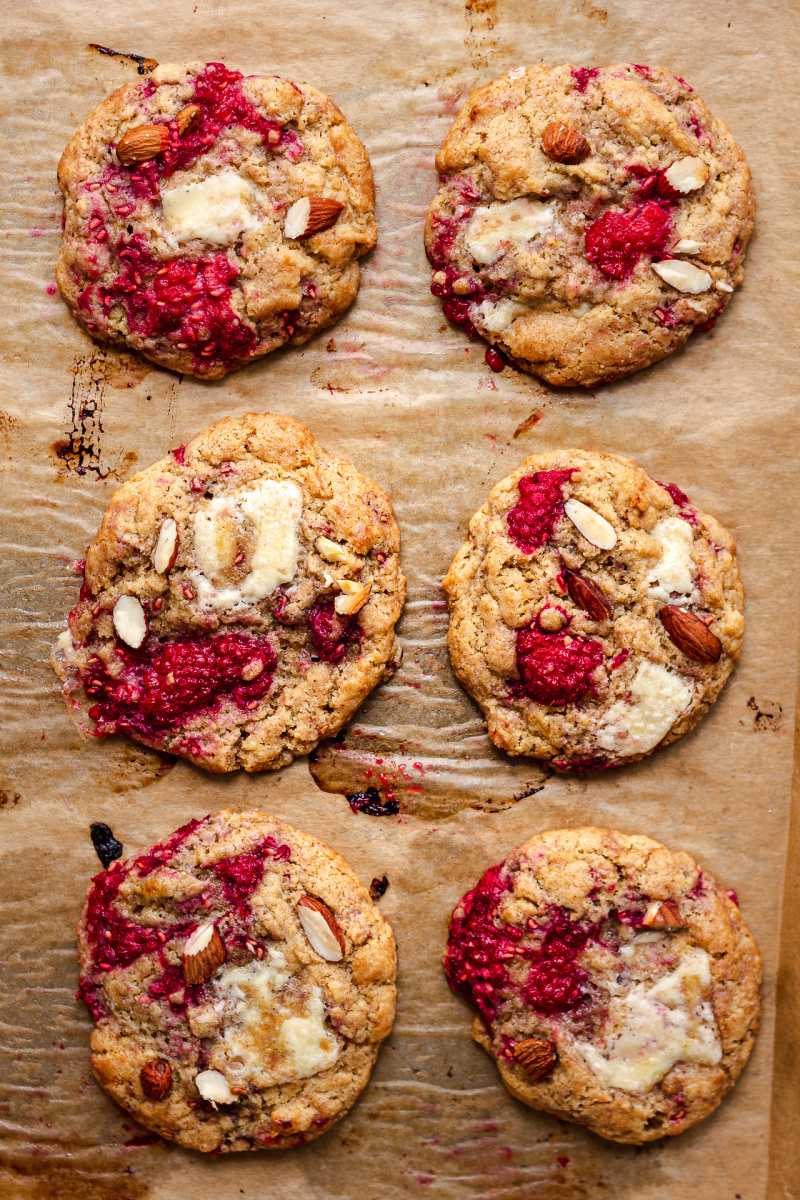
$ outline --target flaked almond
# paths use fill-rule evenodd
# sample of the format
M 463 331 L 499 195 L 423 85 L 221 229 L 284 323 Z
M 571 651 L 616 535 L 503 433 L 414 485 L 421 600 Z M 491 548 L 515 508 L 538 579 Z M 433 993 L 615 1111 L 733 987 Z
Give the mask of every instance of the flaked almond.
M 708 628 L 700 618 L 684 609 L 674 605 L 664 605 L 658 615 L 668 636 L 675 646 L 688 657 L 702 663 L 711 664 L 718 661 L 722 653 L 722 642 Z
M 258 677 L 262 672 L 264 668 L 264 662 L 260 659 L 256 658 L 245 664 L 241 672 L 241 677 L 245 682 L 249 682 Z
M 694 254 L 700 252 L 703 248 L 703 243 L 693 239 L 681 238 L 674 246 L 674 252 L 678 254 Z
M 565 513 L 578 530 L 592 545 L 605 550 L 613 548 L 617 540 L 617 535 L 612 525 L 602 516 L 585 504 L 571 497 L 565 503 Z
M 123 595 L 116 601 L 113 612 L 113 624 L 120 639 L 132 648 L 137 649 L 141 646 L 147 635 L 147 621 L 141 604 L 136 597 L 129 595 Z
M 146 1097 L 155 1101 L 160 1101 L 166 1096 L 170 1089 L 172 1081 L 172 1074 L 171 1067 L 168 1061 L 162 1058 L 149 1060 L 140 1070 L 140 1080 L 142 1088 Z
M 210 979 L 220 966 L 224 963 L 226 955 L 224 944 L 212 920 L 194 930 L 184 945 L 182 964 L 184 978 L 187 984 L 194 985 L 203 983 Z
M 336 222 L 345 205 L 340 202 L 329 198 L 317 197 L 303 197 L 294 203 L 287 211 L 284 226 L 285 237 L 293 240 L 302 239 L 331 228 Z
M 554 161 L 568 163 L 581 161 L 591 153 L 591 146 L 585 137 L 578 131 L 559 121 L 554 121 L 547 126 L 542 137 L 542 148 L 545 154 Z
M 703 187 L 709 177 L 709 169 L 706 163 L 698 157 L 690 156 L 676 161 L 665 171 L 665 178 L 670 187 L 679 193 L 686 194 Z
M 545 1078 L 551 1074 L 557 1063 L 558 1057 L 553 1043 L 547 1039 L 539 1038 L 529 1038 L 515 1044 L 513 1051 L 514 1059 L 524 1070 L 532 1082 L 536 1082 Z
M 159 574 L 165 574 L 173 566 L 177 556 L 178 548 L 178 535 L 176 521 L 172 518 L 166 518 L 162 524 L 152 559 L 154 568 Z
M 333 562 L 345 562 L 348 558 L 347 552 L 337 543 L 321 534 L 316 540 L 314 544 L 317 551 L 326 561 Z
M 166 149 L 169 144 L 170 136 L 168 127 L 164 125 L 141 125 L 127 131 L 119 141 L 116 150 L 119 161 L 124 165 L 131 165 L 151 160 Z
M 603 620 L 611 616 L 613 609 L 611 603 L 599 587 L 578 572 L 564 568 L 563 572 L 570 598 L 580 608 L 587 612 L 592 619 L 598 621 Z
M 690 294 L 699 294 L 710 289 L 713 281 L 709 274 L 691 263 L 683 260 L 668 260 L 651 264 L 653 270 L 660 278 L 680 292 Z
M 335 962 L 343 960 L 345 952 L 345 942 L 339 926 L 330 910 L 323 902 L 305 893 L 298 902 L 297 912 L 301 925 L 313 949 L 326 961 Z
M 203 117 L 203 110 L 197 104 L 190 104 L 179 111 L 175 118 L 178 128 L 179 135 L 184 136 L 194 131 L 200 123 Z
M 363 585 L 354 581 L 346 580 L 339 580 L 340 595 L 336 597 L 334 603 L 335 611 L 341 615 L 351 615 L 358 612 L 365 605 L 371 590 L 371 584 Z
M 241 1093 L 241 1089 L 232 1090 L 226 1078 L 221 1072 L 214 1070 L 206 1070 L 195 1076 L 195 1084 L 200 1095 L 215 1107 L 219 1104 L 228 1104 L 236 1102 Z
M 685 923 L 682 918 L 676 902 L 671 900 L 651 902 L 646 911 L 643 920 L 643 925 L 651 929 L 665 929 L 685 927 Z

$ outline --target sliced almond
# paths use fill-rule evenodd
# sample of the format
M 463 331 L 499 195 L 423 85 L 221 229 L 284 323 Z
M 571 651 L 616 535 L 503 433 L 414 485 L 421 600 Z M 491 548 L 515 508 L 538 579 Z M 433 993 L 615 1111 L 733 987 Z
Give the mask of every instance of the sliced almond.
M 701 242 L 691 239 L 681 238 L 674 247 L 674 252 L 680 254 L 692 254 L 697 253 L 704 247 Z
M 326 561 L 333 562 L 345 562 L 348 558 L 347 552 L 337 543 L 321 534 L 316 540 L 314 544 L 317 551 Z
M 313 949 L 324 959 L 331 962 L 341 961 L 344 957 L 346 946 L 341 930 L 332 913 L 323 902 L 305 893 L 298 902 L 297 914 L 303 929 Z
M 553 1044 L 550 1040 L 541 1038 L 527 1038 L 515 1044 L 513 1051 L 513 1056 L 515 1060 L 524 1070 L 532 1082 L 536 1082 L 545 1078 L 551 1074 L 557 1063 L 558 1057 Z
M 704 186 L 709 177 L 709 169 L 706 163 L 698 157 L 689 156 L 676 161 L 665 171 L 665 180 L 675 191 L 685 194 L 699 189 Z
M 301 197 L 287 211 L 284 224 L 284 233 L 287 238 L 293 240 L 301 239 L 323 231 L 334 226 L 345 206 L 341 202 L 329 198 L 317 197 Z
M 197 927 L 187 940 L 184 946 L 182 964 L 184 978 L 187 984 L 194 985 L 207 982 L 224 962 L 226 956 L 225 947 L 213 921 Z
M 127 131 L 119 141 L 116 150 L 119 161 L 124 165 L 132 165 L 150 160 L 166 149 L 169 144 L 170 134 L 167 125 L 141 125 Z
M 612 613 L 613 609 L 611 603 L 599 587 L 578 572 L 570 570 L 565 568 L 563 572 L 569 595 L 575 604 L 586 612 L 594 620 L 599 621 L 607 619 Z
M 141 604 L 136 597 L 129 595 L 123 595 L 116 601 L 113 612 L 113 624 L 120 639 L 132 648 L 137 649 L 141 646 L 147 635 L 147 621 Z
M 710 289 L 713 281 L 710 275 L 693 264 L 683 260 L 668 260 L 652 264 L 652 269 L 667 283 L 682 293 L 699 294 Z
M 583 503 L 571 497 L 565 503 L 565 513 L 579 531 L 592 545 L 605 550 L 613 548 L 617 540 L 617 534 L 613 527 L 605 518 Z
M 200 1095 L 215 1107 L 219 1104 L 228 1104 L 236 1102 L 238 1098 L 237 1094 L 233 1092 L 226 1078 L 221 1072 L 214 1070 L 206 1070 L 195 1076 L 195 1084 Z
M 335 598 L 334 604 L 335 610 L 339 615 L 351 615 L 358 612 L 365 605 L 371 590 L 371 584 L 362 585 L 354 581 L 340 579 L 339 584 L 341 594 Z
M 651 929 L 664 929 L 685 927 L 685 923 L 675 902 L 671 900 L 664 901 L 654 901 L 650 903 L 643 919 L 643 925 Z
M 172 518 L 166 518 L 162 524 L 152 559 L 154 568 L 159 574 L 164 574 L 173 566 L 177 556 L 178 548 L 178 535 L 176 521 Z
M 149 1060 L 140 1070 L 140 1082 L 145 1095 L 149 1099 L 157 1101 L 161 1100 L 166 1096 L 170 1089 L 172 1081 L 172 1074 L 171 1067 L 168 1061 L 162 1058 Z
M 663 605 L 658 615 L 669 638 L 678 649 L 688 657 L 702 663 L 711 664 L 718 661 L 722 653 L 722 644 L 720 640 L 699 617 L 676 605 Z
M 178 128 L 179 135 L 182 137 L 194 131 L 199 125 L 203 117 L 203 110 L 197 104 L 190 104 L 179 111 L 175 118 Z

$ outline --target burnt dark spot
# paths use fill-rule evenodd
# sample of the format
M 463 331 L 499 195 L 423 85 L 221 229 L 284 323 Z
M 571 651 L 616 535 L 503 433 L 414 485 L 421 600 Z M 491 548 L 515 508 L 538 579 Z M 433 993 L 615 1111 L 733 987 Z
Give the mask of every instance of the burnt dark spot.
M 111 862 L 121 857 L 123 850 L 123 844 L 115 838 L 108 824 L 96 822 L 90 825 L 90 833 L 92 842 L 103 867 L 107 869 Z
M 380 878 L 373 878 L 369 890 L 370 895 L 373 900 L 378 900 L 384 895 L 389 885 L 388 877 L 385 875 Z
M 347 799 L 353 811 L 376 816 L 393 815 L 399 812 L 399 806 L 396 801 L 388 799 L 384 800 L 378 790 L 373 787 L 369 787 L 363 792 L 347 795 Z
M 90 43 L 88 48 L 94 50 L 103 55 L 117 58 L 126 59 L 137 64 L 137 73 L 140 75 L 148 74 L 153 71 L 158 64 L 157 60 L 132 53 L 125 52 L 121 52 L 102 46 L 98 44 Z

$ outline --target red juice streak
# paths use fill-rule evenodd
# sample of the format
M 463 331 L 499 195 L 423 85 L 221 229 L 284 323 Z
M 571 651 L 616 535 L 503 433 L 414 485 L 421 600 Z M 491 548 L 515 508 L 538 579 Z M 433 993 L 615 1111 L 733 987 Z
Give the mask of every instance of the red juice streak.
M 626 212 L 607 211 L 585 229 L 586 258 L 605 273 L 615 278 L 622 279 L 629 277 L 644 254 L 653 255 L 662 254 L 671 236 L 672 222 L 669 212 L 655 201 L 649 201 Z
M 532 554 L 549 539 L 557 522 L 562 515 L 564 506 L 563 485 L 569 481 L 573 472 L 569 469 L 538 472 L 531 476 L 524 476 L 519 480 L 518 489 L 521 498 L 515 507 L 508 512 L 507 519 L 509 535 L 515 544 L 527 554 Z
M 214 865 L 214 872 L 220 880 L 222 893 L 227 904 L 235 908 L 244 919 L 249 911 L 248 900 L 262 880 L 266 857 L 271 857 L 278 861 L 288 861 L 291 856 L 291 850 L 287 845 L 278 843 L 271 836 L 267 836 L 249 852 L 226 859 Z
M 112 679 L 101 662 L 89 665 L 84 680 L 86 695 L 101 697 L 88 713 L 96 723 L 98 737 L 118 731 L 154 736 L 161 730 L 179 725 L 225 697 L 244 708 L 264 696 L 270 689 L 276 657 L 269 643 L 242 635 L 224 634 L 216 637 L 200 639 L 185 638 L 164 645 L 156 644 L 137 651 L 119 648 L 116 653 L 126 666 L 120 676 Z M 243 669 L 253 664 L 260 664 L 261 671 L 249 682 L 242 678 Z
M 333 664 L 340 662 L 345 655 L 349 645 L 360 640 L 361 632 L 353 617 L 343 617 L 336 613 L 333 600 L 318 599 L 309 610 L 308 615 L 309 630 L 312 647 L 315 655 L 324 661 Z
M 207 814 L 205 818 L 193 819 L 173 833 L 169 838 L 153 846 L 147 854 L 138 856 L 134 862 L 139 878 L 144 877 L 163 866 L 172 860 L 179 849 L 197 829 L 201 827 L 211 818 Z
M 554 766 L 560 769 L 565 770 L 585 771 L 592 770 L 603 770 L 615 768 L 618 764 L 598 756 L 577 756 L 572 758 L 554 760 Z
M 578 91 L 582 93 L 586 91 L 589 81 L 599 75 L 599 68 L 593 68 L 589 69 L 581 67 L 582 68 L 573 68 L 571 72 L 572 77 L 576 80 Z
M 573 704 L 594 689 L 593 673 L 604 659 L 602 644 L 591 639 L 569 638 L 567 634 L 545 633 L 534 625 L 517 631 L 516 638 L 516 660 L 524 692 L 537 702 L 546 705 L 562 705 Z

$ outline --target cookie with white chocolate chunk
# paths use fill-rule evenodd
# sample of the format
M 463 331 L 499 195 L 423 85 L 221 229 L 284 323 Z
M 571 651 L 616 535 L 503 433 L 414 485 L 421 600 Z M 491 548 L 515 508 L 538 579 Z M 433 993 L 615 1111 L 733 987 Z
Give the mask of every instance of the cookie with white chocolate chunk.
M 743 594 L 733 538 L 714 518 L 698 511 L 676 485 L 658 483 L 629 460 L 612 454 L 562 449 L 532 457 L 496 486 L 470 522 L 468 540 L 457 554 L 443 582 L 450 609 L 449 652 L 458 679 L 483 709 L 492 742 L 512 755 L 531 755 L 559 769 L 603 768 L 637 760 L 689 732 L 717 698 L 740 653 L 744 629 Z
M 218 63 L 161 64 L 149 76 L 116 89 L 84 122 L 63 153 L 57 176 L 64 199 L 64 237 L 56 274 L 60 291 L 78 321 L 99 341 L 126 344 L 164 367 L 205 378 L 216 378 L 285 344 L 301 344 L 337 319 L 355 299 L 359 282 L 358 259 L 376 243 L 373 176 L 366 150 L 334 103 L 315 88 L 268 76 L 245 76 Z
M 393 630 L 405 598 L 405 580 L 399 569 L 399 532 L 387 494 L 348 463 L 319 447 L 306 427 L 288 417 L 250 414 L 222 420 L 124 484 L 114 496 L 86 558 L 83 589 L 52 659 L 79 726 L 98 736 L 121 733 L 156 749 L 180 755 L 211 771 L 273 769 L 312 749 L 321 737 L 335 734 L 398 660 Z
M 578 828 L 537 834 L 485 874 L 454 910 L 444 962 L 448 982 L 478 1010 L 471 1035 L 494 1058 L 508 1091 L 531 1107 L 586 1126 L 606 1139 L 637 1144 L 684 1132 L 712 1112 L 737 1079 L 751 1052 L 760 1017 L 761 956 L 739 910 L 735 893 L 723 890 L 687 853 L 672 851 L 649 838 L 594 828 Z
M 504 358 L 553 384 L 594 386 L 647 366 L 682 346 L 693 331 L 711 327 L 743 279 L 743 261 L 755 214 L 754 188 L 744 154 L 728 130 L 685 81 L 666 69 L 624 63 L 594 68 L 542 64 L 521 68 L 470 93 L 435 159 L 441 186 L 430 207 L 425 237 L 433 272 L 432 292 L 441 297 L 447 318 L 491 343 L 486 362 L 498 371 Z
M 279 1149 L 314 1140 L 347 1112 L 363 1089 L 394 1018 L 396 953 L 391 929 L 348 864 L 327 845 L 268 814 L 225 810 L 188 824 L 130 859 L 115 862 L 92 881 L 79 925 L 80 991 L 96 1025 L 91 1037 L 91 1067 L 100 1085 L 145 1127 L 188 1148 L 208 1152 Z

